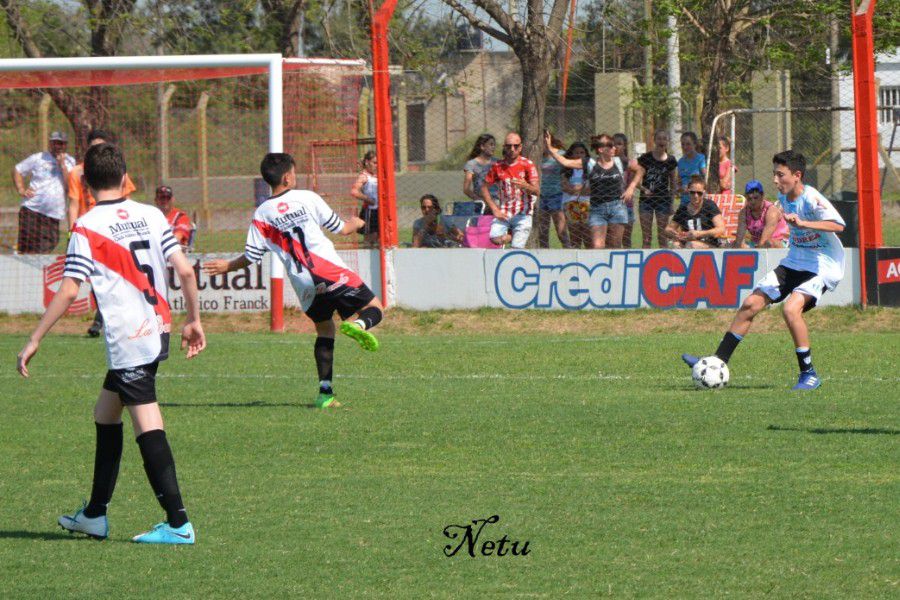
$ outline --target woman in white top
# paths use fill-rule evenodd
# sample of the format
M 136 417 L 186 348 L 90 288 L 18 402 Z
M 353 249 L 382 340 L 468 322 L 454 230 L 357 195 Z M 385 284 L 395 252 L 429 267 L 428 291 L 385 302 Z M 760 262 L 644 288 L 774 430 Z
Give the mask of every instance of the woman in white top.
M 362 162 L 362 170 L 351 188 L 350 194 L 353 198 L 363 201 L 359 215 L 365 224 L 362 230 L 365 245 L 372 247 L 377 245 L 379 236 L 378 203 L 377 159 L 375 151 L 367 151 L 364 156 Z

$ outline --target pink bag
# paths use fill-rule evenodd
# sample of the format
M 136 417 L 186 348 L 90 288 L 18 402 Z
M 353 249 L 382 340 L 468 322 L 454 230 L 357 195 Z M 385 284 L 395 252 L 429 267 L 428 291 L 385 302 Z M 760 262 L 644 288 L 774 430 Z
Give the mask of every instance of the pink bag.
M 482 215 L 472 219 L 465 229 L 463 246 L 470 248 L 500 248 L 491 242 L 490 237 L 490 229 L 494 217 L 491 215 Z

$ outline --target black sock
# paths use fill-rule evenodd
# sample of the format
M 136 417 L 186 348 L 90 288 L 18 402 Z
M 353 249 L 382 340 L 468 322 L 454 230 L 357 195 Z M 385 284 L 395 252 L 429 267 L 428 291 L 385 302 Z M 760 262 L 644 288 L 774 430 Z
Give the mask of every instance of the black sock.
M 98 309 L 94 315 L 94 319 L 93 322 L 97 324 L 102 326 L 103 322 L 103 318 L 101 313 Z
M 118 475 L 123 443 L 123 428 L 122 423 L 114 424 L 105 424 L 95 423 L 97 436 L 96 440 L 94 474 L 90 499 L 84 510 L 85 517 L 94 518 L 105 515 L 115 487 Z
M 152 430 L 139 435 L 136 440 L 139 446 L 144 462 L 144 467 L 151 485 L 159 503 L 166 512 L 168 525 L 177 529 L 189 521 L 184 508 L 177 481 L 174 459 L 164 431 L 160 430 Z
M 811 348 L 796 348 L 795 350 L 797 357 L 799 368 L 801 372 L 809 371 L 813 371 L 814 369 L 811 357 Z
M 369 307 L 359 311 L 359 316 L 357 320 L 362 322 L 367 330 L 371 329 L 380 323 L 383 317 L 383 314 L 382 310 L 376 307 Z
M 729 331 L 724 336 L 715 353 L 716 356 L 726 363 L 730 360 L 731 356 L 742 339 L 742 337 Z
M 325 392 L 331 392 L 331 385 L 333 364 L 334 348 L 335 342 L 334 338 L 321 337 L 317 337 L 314 346 L 314 353 L 320 385 L 320 391 Z

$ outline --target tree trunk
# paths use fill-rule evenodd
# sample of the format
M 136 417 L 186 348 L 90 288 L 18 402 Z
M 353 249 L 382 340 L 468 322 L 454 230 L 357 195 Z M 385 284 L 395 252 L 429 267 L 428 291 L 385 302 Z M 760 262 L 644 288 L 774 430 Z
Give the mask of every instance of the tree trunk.
M 701 115 L 701 131 L 703 140 L 708 140 L 710 135 L 715 135 L 715 132 L 711 131 L 713 120 L 719 112 L 720 92 L 726 76 L 727 65 L 726 58 L 729 45 L 729 31 L 720 31 L 720 35 L 715 38 L 714 45 L 711 51 L 713 58 L 709 71 L 708 84 L 705 89 Z
M 519 127 L 524 146 L 522 153 L 536 163 L 540 164 L 543 147 L 543 131 L 545 127 L 545 117 L 550 78 L 550 57 L 541 56 L 536 53 L 529 53 L 518 54 L 522 71 L 522 98 L 519 119 Z

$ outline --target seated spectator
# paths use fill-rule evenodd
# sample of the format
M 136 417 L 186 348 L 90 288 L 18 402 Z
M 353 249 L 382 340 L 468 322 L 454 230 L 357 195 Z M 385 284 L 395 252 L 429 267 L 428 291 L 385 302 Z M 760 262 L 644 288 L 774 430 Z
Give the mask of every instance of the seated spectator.
M 434 195 L 426 194 L 420 198 L 420 207 L 423 216 L 413 223 L 413 237 L 412 246 L 416 248 L 438 248 L 459 247 L 463 241 L 464 235 L 462 231 L 456 227 L 443 215 L 439 201 Z
M 156 189 L 155 204 L 165 216 L 172 229 L 174 236 L 185 251 L 189 250 L 193 245 L 193 239 L 196 227 L 188 215 L 184 212 L 174 207 L 173 191 L 171 187 L 162 185 Z
M 745 195 L 747 202 L 738 215 L 738 227 L 736 237 L 733 243 L 733 248 L 787 248 L 789 239 L 789 228 L 778 205 L 765 200 L 763 185 L 759 180 L 751 180 L 745 186 Z M 749 233 L 750 240 L 745 239 Z
M 688 248 L 692 249 L 713 248 L 719 247 L 719 239 L 726 235 L 726 229 L 724 219 L 718 206 L 711 200 L 706 197 L 706 187 L 704 182 L 700 177 L 695 175 L 686 189 L 690 199 L 689 204 L 681 205 L 664 231 L 666 235 L 672 240 L 671 246 L 675 248 Z

